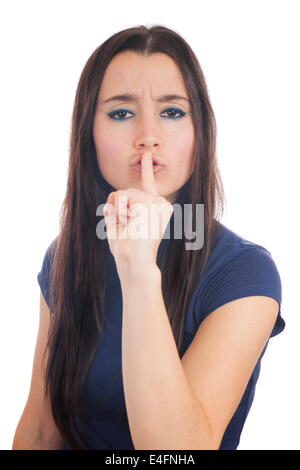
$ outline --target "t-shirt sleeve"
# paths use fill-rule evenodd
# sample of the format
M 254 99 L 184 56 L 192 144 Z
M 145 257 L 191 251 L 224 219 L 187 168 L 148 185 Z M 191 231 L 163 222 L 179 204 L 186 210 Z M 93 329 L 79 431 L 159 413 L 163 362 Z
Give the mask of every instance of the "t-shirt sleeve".
M 282 285 L 280 276 L 275 263 L 270 253 L 262 247 L 256 246 L 249 248 L 243 248 L 225 262 L 215 271 L 201 295 L 200 306 L 198 310 L 201 316 L 200 322 L 213 311 L 224 304 L 239 298 L 250 296 L 267 296 L 275 299 L 278 303 L 278 313 L 276 322 L 270 336 L 274 336 L 280 333 L 285 327 L 285 322 L 281 316 L 282 290 Z
M 50 310 L 50 272 L 52 264 L 56 239 L 49 245 L 47 249 L 42 262 L 41 270 L 37 275 L 37 279 L 42 293 L 47 304 Z

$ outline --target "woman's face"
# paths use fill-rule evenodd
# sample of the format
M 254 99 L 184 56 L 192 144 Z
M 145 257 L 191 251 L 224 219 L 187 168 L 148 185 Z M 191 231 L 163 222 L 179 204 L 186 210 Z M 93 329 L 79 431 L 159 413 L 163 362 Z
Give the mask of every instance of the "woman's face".
M 190 104 L 184 81 L 176 64 L 168 55 L 161 53 L 155 53 L 149 56 L 140 55 L 132 51 L 125 51 L 114 57 L 107 68 L 99 92 L 93 127 L 93 134 L 97 155 L 98 166 L 105 180 L 116 189 L 136 188 L 142 190 L 141 181 L 141 173 L 133 169 L 132 162 L 145 151 L 149 150 L 163 162 L 165 167 L 155 175 L 158 193 L 172 203 L 175 201 L 178 191 L 187 181 L 192 174 L 193 164 L 194 136 L 194 127 L 190 111 Z M 134 95 L 134 97 L 125 97 L 106 101 L 117 95 Z M 158 98 L 167 95 L 177 95 L 183 99 L 169 96 L 162 101 Z

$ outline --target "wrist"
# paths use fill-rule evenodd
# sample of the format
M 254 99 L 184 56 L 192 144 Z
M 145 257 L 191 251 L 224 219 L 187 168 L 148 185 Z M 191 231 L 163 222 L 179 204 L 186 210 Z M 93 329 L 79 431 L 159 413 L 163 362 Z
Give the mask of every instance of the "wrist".
M 123 263 L 117 265 L 117 269 L 121 284 L 134 283 L 140 283 L 140 284 L 156 282 L 161 282 L 161 272 L 159 268 L 156 263 L 145 263 L 141 266 L 134 263 L 123 262 Z

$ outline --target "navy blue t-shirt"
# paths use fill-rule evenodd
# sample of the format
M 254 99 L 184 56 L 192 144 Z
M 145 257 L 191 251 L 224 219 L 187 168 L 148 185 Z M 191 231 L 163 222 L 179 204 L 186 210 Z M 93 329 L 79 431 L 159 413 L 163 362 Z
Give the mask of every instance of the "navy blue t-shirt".
M 179 354 L 181 359 L 192 341 L 199 326 L 208 315 L 223 304 L 242 297 L 262 295 L 274 298 L 278 303 L 278 316 L 270 337 L 277 335 L 284 329 L 285 323 L 281 316 L 282 289 L 280 276 L 270 252 L 263 247 L 245 239 L 221 224 L 221 229 L 216 238 L 214 247 L 194 292 L 185 315 L 183 344 Z M 122 378 L 121 338 L 122 330 L 122 296 L 120 283 L 113 256 L 109 251 L 108 276 L 108 307 L 103 337 L 99 344 L 84 383 L 84 411 L 79 422 L 80 431 L 91 449 L 116 450 L 134 450 L 126 410 Z M 256 385 L 260 371 L 261 359 L 267 347 L 268 341 L 254 369 L 240 403 L 226 429 L 219 449 L 236 449 L 239 443 L 241 432 L 253 400 Z M 44 257 L 41 270 L 37 276 L 42 293 L 49 307 L 49 275 L 50 267 L 49 246 Z M 163 239 L 159 248 L 158 256 L 163 248 L 166 240 Z M 64 442 L 63 449 L 68 448 Z

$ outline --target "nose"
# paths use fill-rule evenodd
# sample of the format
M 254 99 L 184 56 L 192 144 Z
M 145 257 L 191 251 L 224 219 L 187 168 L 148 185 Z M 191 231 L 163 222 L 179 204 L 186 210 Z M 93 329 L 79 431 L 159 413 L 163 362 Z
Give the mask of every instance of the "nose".
M 151 118 L 148 113 L 148 116 L 144 116 L 144 117 L 140 122 L 137 131 L 134 143 L 134 147 L 139 150 L 143 150 L 143 149 L 157 152 L 161 148 L 162 144 L 162 139 L 160 135 L 159 136 L 159 131 L 158 127 Z

